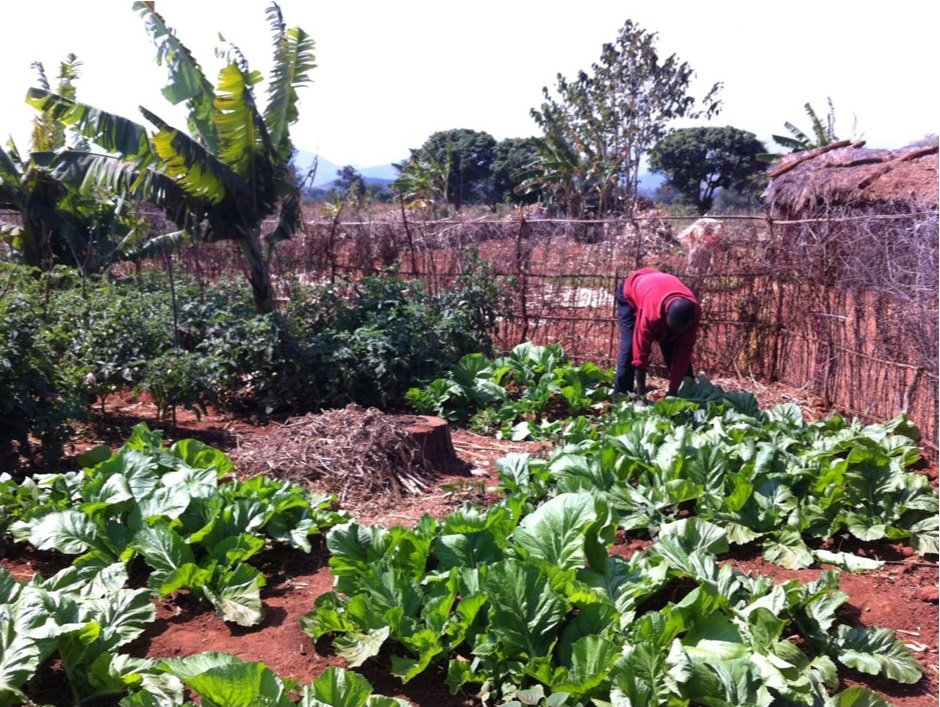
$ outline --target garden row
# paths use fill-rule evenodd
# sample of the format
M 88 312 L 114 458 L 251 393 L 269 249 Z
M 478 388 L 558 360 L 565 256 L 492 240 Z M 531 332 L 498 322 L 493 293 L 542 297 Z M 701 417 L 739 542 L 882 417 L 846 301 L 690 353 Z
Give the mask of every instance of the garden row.
M 207 286 L 181 272 L 172 277 L 148 270 L 120 281 L 83 279 L 66 267 L 42 274 L 15 265 L 0 264 L 0 469 L 13 469 L 41 443 L 42 462 L 48 466 L 59 460 L 75 422 L 82 420 L 113 391 L 149 391 L 163 415 L 170 417 L 177 407 L 204 412 L 207 405 L 246 416 L 295 415 L 355 403 L 389 409 L 402 405 L 406 390 L 439 375 L 466 353 L 490 350 L 489 332 L 501 297 L 489 278 L 471 264 L 446 293 L 433 297 L 422 285 L 389 274 L 313 286 L 292 283 L 281 314 L 258 316 L 246 284 L 222 280 Z
M 909 468 L 918 460 L 917 429 L 903 415 L 888 425 L 863 426 L 836 416 L 808 422 L 793 404 L 762 411 L 749 393 L 728 393 L 702 379 L 681 389 L 679 397 L 648 404 L 630 398 L 604 403 L 609 377 L 589 364 L 573 367 L 560 348 L 525 345 L 491 360 L 476 354 L 464 357 L 451 375 L 410 391 L 408 400 L 434 404 L 440 413 L 486 425 L 498 433 L 554 441 L 545 459 L 513 454 L 500 461 L 500 501 L 488 506 L 467 505 L 439 520 L 426 516 L 412 528 L 362 525 L 303 488 L 263 477 L 238 482 L 224 454 L 188 439 L 164 449 L 160 435 L 140 426 L 119 452 L 97 449 L 80 458 L 82 470 L 2 482 L 4 528 L 12 539 L 75 557 L 70 569 L 25 583 L 0 575 L 4 629 L 0 646 L 0 704 L 16 704 L 40 665 L 56 655 L 70 676 L 76 701 L 109 692 L 122 694 L 121 707 L 176 707 L 184 684 L 202 695 L 203 705 L 393 704 L 347 673 L 332 672 L 325 679 L 338 699 L 340 682 L 359 696 L 344 702 L 324 700 L 326 685 L 293 686 L 258 665 L 215 654 L 149 661 L 119 652 L 153 620 L 152 598 L 187 590 L 211 602 L 224 619 L 249 627 L 260 619 L 262 575 L 250 563 L 267 546 L 285 544 L 309 552 L 311 540 L 324 534 L 335 584 L 301 621 L 312 639 L 328 639 L 352 669 L 381 654 L 391 659 L 392 673 L 406 682 L 427 671 L 443 671 L 452 690 L 475 688 L 486 703 L 560 705 L 887 705 L 883 699 L 861 686 L 838 691 L 840 671 L 847 668 L 907 684 L 919 681 L 923 668 L 890 629 L 847 624 L 836 570 L 806 584 L 744 575 L 717 561 L 731 543 L 762 543 L 766 558 L 792 568 L 818 563 L 854 572 L 876 567 L 877 561 L 823 549 L 825 539 L 849 533 L 862 542 L 905 541 L 921 554 L 937 555 L 937 490 Z M 618 530 L 645 535 L 654 543 L 628 559 L 610 553 Z M 239 675 L 229 694 L 217 693 L 212 678 Z M 549 422 L 546 409 L 592 411 Z

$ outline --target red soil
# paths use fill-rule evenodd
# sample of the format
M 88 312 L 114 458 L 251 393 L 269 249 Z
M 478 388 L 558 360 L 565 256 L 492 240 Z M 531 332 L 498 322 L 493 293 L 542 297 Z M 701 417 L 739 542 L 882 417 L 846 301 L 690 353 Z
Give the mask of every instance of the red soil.
M 151 657 L 180 656 L 206 651 L 226 651 L 252 661 L 261 661 L 282 677 L 309 682 L 330 666 L 344 666 L 326 641 L 316 644 L 300 629 L 299 619 L 313 608 L 315 598 L 332 587 L 327 551 L 322 547 L 309 554 L 285 549 L 265 555 L 262 568 L 268 583 L 261 591 L 266 613 L 263 624 L 247 629 L 224 623 L 207 604 L 180 593 L 157 602 L 157 621 L 132 647 L 135 655 Z M 912 648 L 924 667 L 924 676 L 916 685 L 906 686 L 846 670 L 840 672 L 844 687 L 863 684 L 899 707 L 936 707 L 938 700 L 938 566 L 934 557 L 927 561 L 897 543 L 850 548 L 886 562 L 881 569 L 857 575 L 843 574 L 840 588 L 851 598 L 841 611 L 842 619 L 856 625 L 891 627 Z M 537 445 L 500 441 L 459 430 L 451 431 L 456 455 L 473 470 L 470 474 L 440 474 L 426 494 L 404 498 L 378 498 L 351 511 L 362 524 L 411 525 L 426 513 L 441 518 L 465 501 L 486 501 L 486 487 L 495 485 L 498 476 L 493 463 L 511 451 L 533 450 Z M 197 420 L 190 413 L 179 413 L 175 430 L 157 422 L 154 407 L 144 402 L 114 401 L 82 434 L 83 440 L 77 450 L 103 442 L 119 447 L 132 424 L 143 419 L 153 428 L 165 429 L 166 441 L 193 436 L 226 451 L 253 435 L 265 433 L 263 429 L 212 414 Z M 420 707 L 475 707 L 481 703 L 472 693 L 450 695 L 441 676 L 423 675 L 404 686 L 374 660 L 358 670 L 372 682 L 376 693 L 406 698 Z M 790 571 L 764 561 L 758 548 L 743 547 L 722 558 L 740 571 L 771 576 L 780 581 L 795 579 L 805 582 L 818 578 L 821 569 Z M 0 563 L 22 580 L 36 573 L 49 574 L 62 564 L 62 558 L 21 547 L 10 547 Z M 612 551 L 628 555 L 641 550 L 649 543 L 624 534 Z M 925 471 L 936 484 L 937 469 L 934 463 Z

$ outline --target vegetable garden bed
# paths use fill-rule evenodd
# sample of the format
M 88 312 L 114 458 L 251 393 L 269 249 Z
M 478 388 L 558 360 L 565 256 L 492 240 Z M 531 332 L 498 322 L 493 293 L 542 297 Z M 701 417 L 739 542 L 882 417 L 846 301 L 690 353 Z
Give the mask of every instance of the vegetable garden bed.
M 321 539 L 312 538 L 311 552 L 285 546 L 265 550 L 253 559 L 266 581 L 259 591 L 264 611 L 261 622 L 247 627 L 224 621 L 207 601 L 185 588 L 155 600 L 155 620 L 122 651 L 141 658 L 176 658 L 212 651 L 231 653 L 246 661 L 261 661 L 277 675 L 306 685 L 328 670 L 348 665 L 327 634 L 315 641 L 301 623 L 316 601 L 334 588 L 336 577 L 329 564 L 331 554 Z M 938 624 L 936 555 L 918 556 L 905 541 L 860 542 L 842 532 L 821 545 L 820 550 L 877 561 L 876 569 L 840 573 L 838 588 L 847 597 L 834 613 L 838 623 L 849 627 L 890 628 L 922 668 L 922 676 L 910 685 L 839 665 L 838 691 L 861 685 L 898 707 L 936 705 L 938 692 Z M 423 494 L 365 498 L 344 509 L 362 525 L 415 527 L 422 517 L 445 518 L 465 502 L 491 504 L 499 499 L 492 491 L 501 483 L 499 463 L 510 454 L 545 455 L 545 442 L 511 442 L 455 429 L 452 434 L 455 451 L 470 471 L 434 474 Z M 467 684 L 451 695 L 442 667 L 421 672 L 404 685 L 392 675 L 392 652 L 384 649 L 356 669 L 367 678 L 376 694 L 400 697 L 422 707 L 470 707 L 481 703 L 474 684 Z M 77 452 L 103 442 L 116 449 L 139 420 L 158 428 L 155 407 L 145 402 L 113 399 L 83 432 Z M 211 414 L 197 419 L 185 412 L 178 415 L 176 429 L 166 429 L 165 440 L 200 438 L 225 452 L 234 452 L 257 436 L 271 435 L 271 428 L 256 428 Z M 746 543 L 720 554 L 717 561 L 747 575 L 803 585 L 820 581 L 831 567 L 817 564 L 807 568 L 786 569 L 765 559 L 758 544 Z M 48 577 L 70 563 L 66 556 L 20 543 L 8 547 L 0 565 L 22 582 L 38 574 Z M 31 697 L 39 704 L 64 705 L 74 703 L 60 662 L 49 662 L 31 679 Z M 642 557 L 653 544 L 640 532 L 619 530 L 610 552 L 612 557 Z M 679 580 L 655 597 L 657 602 L 682 601 L 690 589 Z M 937 486 L 937 470 L 934 464 L 916 469 Z M 792 400 L 795 392 L 781 387 L 763 392 Z M 146 574 L 131 576 L 129 584 L 147 584 Z

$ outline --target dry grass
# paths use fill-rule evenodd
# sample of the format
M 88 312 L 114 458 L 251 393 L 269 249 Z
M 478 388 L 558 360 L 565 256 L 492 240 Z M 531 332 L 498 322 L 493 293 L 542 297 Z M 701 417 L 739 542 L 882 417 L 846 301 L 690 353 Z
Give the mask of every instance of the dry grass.
M 265 474 L 293 480 L 309 482 L 322 492 L 334 494 L 342 506 L 383 495 L 401 496 L 406 493 L 415 494 L 426 490 L 428 477 L 435 473 L 424 457 L 420 446 L 399 419 L 372 408 L 364 409 L 354 404 L 344 408 L 292 418 L 261 435 L 253 435 L 229 454 L 241 473 L 250 476 Z

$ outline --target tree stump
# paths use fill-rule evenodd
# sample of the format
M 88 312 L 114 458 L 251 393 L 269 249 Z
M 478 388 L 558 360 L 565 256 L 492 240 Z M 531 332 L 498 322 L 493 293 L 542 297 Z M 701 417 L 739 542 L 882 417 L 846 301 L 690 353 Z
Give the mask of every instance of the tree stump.
M 422 415 L 402 415 L 398 419 L 403 429 L 415 440 L 424 460 L 431 470 L 452 473 L 465 470 L 465 465 L 458 457 L 454 448 L 449 426 L 446 420 L 438 417 Z

